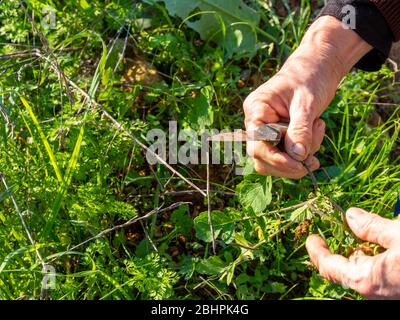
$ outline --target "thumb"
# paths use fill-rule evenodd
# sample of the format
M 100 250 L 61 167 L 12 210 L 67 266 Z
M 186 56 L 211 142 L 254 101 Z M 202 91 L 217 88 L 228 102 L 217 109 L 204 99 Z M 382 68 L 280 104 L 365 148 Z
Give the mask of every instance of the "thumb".
M 304 161 L 307 157 L 309 155 L 312 143 L 313 133 L 313 124 L 316 116 L 311 107 L 307 106 L 307 104 L 302 104 L 301 101 L 295 101 L 298 100 L 294 98 L 291 105 L 290 110 L 290 120 L 287 132 L 285 138 L 285 147 L 287 152 L 290 156 L 296 160 L 300 161 Z
M 389 248 L 400 243 L 400 225 L 398 221 L 383 218 L 378 215 L 370 213 L 364 210 L 356 208 L 350 208 L 346 213 L 346 219 L 354 234 L 362 240 L 378 244 L 385 248 Z

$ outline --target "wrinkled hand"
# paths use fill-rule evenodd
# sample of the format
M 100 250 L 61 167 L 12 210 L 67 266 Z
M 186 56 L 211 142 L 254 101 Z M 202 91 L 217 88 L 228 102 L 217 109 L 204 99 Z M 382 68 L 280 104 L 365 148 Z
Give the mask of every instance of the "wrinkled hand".
M 330 252 L 324 240 L 318 236 L 312 235 L 307 239 L 306 246 L 312 261 L 318 269 L 321 275 L 325 278 L 335 283 L 340 284 L 355 290 L 367 298 L 374 299 L 400 299 L 400 221 L 385 219 L 377 215 L 369 213 L 361 209 L 352 208 L 347 211 L 346 218 L 350 227 L 358 238 L 369 242 L 375 243 L 387 249 L 384 253 L 379 254 L 375 256 L 367 256 L 360 250 L 354 252 L 348 259 L 342 256 L 333 254 Z
M 333 78 L 329 78 L 324 70 L 327 66 L 323 64 L 314 63 L 310 50 L 306 48 L 302 48 L 291 57 L 280 71 L 272 78 L 249 95 L 244 103 L 246 130 L 253 129 L 263 124 L 289 120 L 289 127 L 285 137 L 285 146 L 286 152 L 281 151 L 277 148 L 265 142 L 247 142 L 247 153 L 254 158 L 256 171 L 262 174 L 299 179 L 308 173 L 300 161 L 304 161 L 313 170 L 319 169 L 319 161 L 313 156 L 318 150 L 323 139 L 325 130 L 325 124 L 319 117 L 334 95 L 338 84 Z
M 372 48 L 352 30 L 344 30 L 342 24 L 334 17 L 321 17 L 310 27 L 297 50 L 291 55 L 282 68 L 276 75 L 249 95 L 244 102 L 245 121 L 246 129 L 253 129 L 265 123 L 270 123 L 282 121 L 289 121 L 289 126 L 285 139 L 285 152 L 280 150 L 265 142 L 247 142 L 247 152 L 255 161 L 255 168 L 260 174 L 299 179 L 308 173 L 300 161 L 304 161 L 312 171 L 319 168 L 319 161 L 314 155 L 319 149 L 324 136 L 325 124 L 319 117 L 333 98 L 341 80 L 361 57 Z

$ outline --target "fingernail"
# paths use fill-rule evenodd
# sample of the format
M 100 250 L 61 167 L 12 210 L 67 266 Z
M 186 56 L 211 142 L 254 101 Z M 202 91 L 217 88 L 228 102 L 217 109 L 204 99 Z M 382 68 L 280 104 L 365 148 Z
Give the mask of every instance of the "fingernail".
M 299 143 L 298 143 L 294 145 L 293 144 L 292 151 L 295 155 L 296 155 L 300 157 L 302 157 L 306 156 L 306 150 L 303 144 Z

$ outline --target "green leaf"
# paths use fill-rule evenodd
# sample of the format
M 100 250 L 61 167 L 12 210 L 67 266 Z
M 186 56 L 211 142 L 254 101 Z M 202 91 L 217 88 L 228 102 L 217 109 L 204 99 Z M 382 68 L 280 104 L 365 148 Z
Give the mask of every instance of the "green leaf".
M 189 216 L 188 211 L 188 206 L 184 205 L 173 211 L 171 218 L 172 223 L 174 223 L 176 227 L 176 232 L 184 234 L 182 235 L 190 236 L 191 230 L 193 226 L 193 221 L 191 217 Z
M 188 114 L 188 126 L 189 126 L 200 131 L 213 124 L 213 112 L 211 102 L 213 95 L 213 88 L 210 86 L 206 86 L 202 88 L 199 95 L 189 102 Z
M 242 175 L 246 176 L 255 173 L 254 165 L 254 161 L 251 157 L 247 157 L 246 162 L 243 169 Z
M 142 258 L 149 254 L 152 251 L 151 244 L 148 239 L 146 236 L 136 247 L 135 254 L 136 257 Z
M 7 189 L 5 192 L 4 192 L 0 194 L 0 202 L 4 201 L 6 198 L 10 196 L 12 192 L 12 188 Z
M 198 260 L 200 260 L 196 257 L 190 256 L 184 256 L 182 260 L 180 269 L 180 273 L 184 274 L 184 276 L 185 280 L 189 280 L 192 277 L 197 265 L 198 265 Z
M 262 290 L 266 293 L 273 293 L 271 294 L 278 293 L 283 293 L 287 290 L 287 286 L 284 284 L 280 282 L 270 281 L 272 282 L 268 282 L 266 286 Z
M 312 214 L 307 205 L 305 205 L 291 212 L 288 218 L 289 221 L 297 222 L 301 222 L 307 219 L 312 219 Z
M 272 185 L 272 179 L 269 177 L 265 177 L 258 182 L 250 182 L 245 180 L 238 185 L 239 201 L 243 207 L 248 208 L 252 208 L 254 212 L 261 212 L 271 203 L 272 197 L 271 189 Z
M 234 224 L 231 219 L 226 213 L 219 211 L 212 211 L 212 221 L 214 229 L 214 234 L 215 238 L 221 236 L 221 239 L 226 242 L 231 242 L 234 238 L 235 234 L 234 229 Z M 197 238 L 203 241 L 208 242 L 212 241 L 210 226 L 208 222 L 208 212 L 203 212 L 194 219 L 195 229 Z
M 80 0 L 80 6 L 85 10 L 86 10 L 90 8 L 90 6 L 86 0 Z
M 196 267 L 196 271 L 202 274 L 214 275 L 220 273 L 224 270 L 225 266 L 225 265 L 224 261 L 219 257 L 217 256 L 213 256 L 209 258 L 201 261 Z
M 26 99 L 20 95 L 20 99 L 23 104 L 27 110 L 30 116 L 32 121 L 35 125 L 37 130 L 38 131 L 43 144 L 44 145 L 49 157 L 50 161 L 51 164 L 55 172 L 57 178 L 59 182 L 63 182 L 63 178 L 59 168 L 55 159 L 55 157 L 52 149 L 48 141 L 46 136 L 43 131 L 41 126 L 32 109 L 30 105 Z
M 49 217 L 43 230 L 42 236 L 45 240 L 49 234 L 53 226 L 57 216 L 62 204 L 62 201 L 71 183 L 73 175 L 77 166 L 80 152 L 83 140 L 85 129 L 85 123 L 87 114 L 86 112 L 83 123 L 80 130 L 73 152 L 70 159 L 69 158 L 68 166 L 65 173 L 63 182 L 60 186 L 56 197 L 52 207 L 52 211 L 50 217 Z
M 236 262 L 232 262 L 228 269 L 227 268 L 226 277 L 226 284 L 229 286 L 231 283 L 235 274 L 236 264 Z
M 168 11 L 171 16 L 179 16 L 191 28 L 198 32 L 203 40 L 211 40 L 221 46 L 224 46 L 227 52 L 227 56 L 231 57 L 233 53 L 238 52 L 250 55 L 254 54 L 257 47 L 257 32 L 263 33 L 258 27 L 260 20 L 260 14 L 256 11 L 248 6 L 241 0 L 199 0 L 195 1 L 179 0 L 160 0 L 164 2 Z
M 25 253 L 29 253 L 34 252 L 39 249 L 44 245 L 37 243 L 34 245 L 33 245 L 22 247 L 16 250 L 11 252 L 5 257 L 4 258 L 0 266 L 0 272 L 1 274 L 9 262 L 11 262 L 14 257 L 21 255 Z

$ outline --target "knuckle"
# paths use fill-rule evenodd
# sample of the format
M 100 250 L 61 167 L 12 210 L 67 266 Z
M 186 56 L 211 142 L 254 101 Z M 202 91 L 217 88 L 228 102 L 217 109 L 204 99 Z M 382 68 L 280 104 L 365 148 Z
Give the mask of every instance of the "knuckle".
M 365 221 L 359 225 L 360 229 L 361 236 L 366 237 L 368 237 L 372 232 L 373 226 L 377 224 L 378 222 L 378 216 L 374 214 L 372 216 L 367 219 L 365 219 Z
M 251 103 L 250 101 L 251 97 L 251 94 L 247 96 L 243 103 L 243 108 L 245 113 L 247 113 L 248 110 Z
M 317 267 L 318 267 L 319 272 L 322 277 L 328 280 L 332 280 L 333 278 L 331 274 L 331 272 L 327 267 L 326 260 L 324 259 L 320 259 L 320 260 Z
M 318 126 L 320 131 L 324 133 L 326 129 L 326 124 L 324 120 L 320 119 L 318 121 Z
M 260 110 L 268 105 L 268 102 L 272 101 L 277 94 L 272 90 L 270 89 L 261 89 L 261 87 L 260 87 L 249 94 L 245 99 L 243 103 L 243 108 L 245 112 L 245 113 L 260 112 Z
M 296 124 L 292 126 L 292 127 L 288 129 L 290 135 L 293 136 L 300 136 L 311 140 L 312 134 L 311 128 L 310 128 L 309 124 L 305 124 Z
M 279 155 L 280 154 L 273 154 L 269 162 L 270 165 L 277 168 L 278 169 L 285 169 L 287 166 L 287 161 L 284 157 Z
M 253 91 L 246 97 L 243 103 L 243 108 L 245 112 L 249 112 L 258 99 L 257 100 L 258 94 L 258 92 L 257 91 Z
M 268 175 L 269 173 L 267 169 L 266 171 L 266 167 L 261 163 L 263 162 L 256 160 L 254 166 L 255 171 L 258 173 L 262 175 Z

